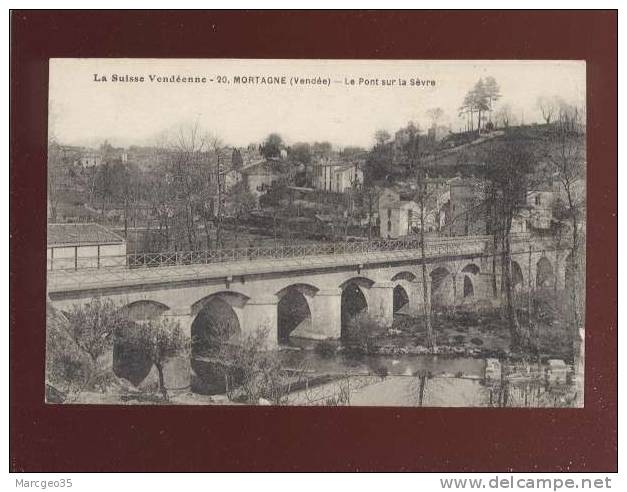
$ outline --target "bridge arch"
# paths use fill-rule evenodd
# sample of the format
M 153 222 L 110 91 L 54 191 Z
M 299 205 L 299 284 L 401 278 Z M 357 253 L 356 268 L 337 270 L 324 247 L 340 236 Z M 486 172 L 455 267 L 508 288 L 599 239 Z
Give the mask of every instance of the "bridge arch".
M 536 265 L 536 287 L 541 288 L 552 287 L 555 281 L 555 277 L 553 267 L 550 261 L 546 256 L 542 256 L 538 261 Z
M 120 308 L 120 312 L 125 317 L 132 321 L 142 321 L 156 319 L 170 308 L 168 306 L 160 302 L 149 300 L 139 300 L 124 305 Z
M 512 285 L 515 291 L 519 291 L 524 288 L 524 277 L 522 269 L 520 265 L 517 261 L 513 260 L 512 259 L 511 264 Z
M 308 284 L 293 284 L 282 289 L 275 294 L 279 300 L 277 307 L 277 321 L 278 339 L 279 343 L 285 343 L 289 341 L 289 337 L 295 332 L 297 333 L 302 330 L 306 332 L 311 328 L 312 320 L 312 309 L 311 300 L 320 289 Z
M 463 280 L 463 297 L 465 298 L 469 298 L 474 297 L 474 285 L 469 275 L 464 275 Z
M 400 280 L 404 280 L 408 282 L 412 282 L 416 280 L 417 279 L 416 275 L 411 272 L 407 271 L 402 271 L 394 275 L 391 279 L 392 283 Z
M 469 263 L 462 269 L 462 273 L 469 273 L 473 275 L 476 275 L 480 273 L 480 268 L 474 263 Z
M 468 263 L 461 271 L 463 275 L 462 292 L 464 299 L 471 298 L 475 296 L 475 276 L 480 273 L 480 267 L 473 263 Z
M 203 298 L 193 304 L 190 311 L 194 317 L 191 327 L 192 357 L 205 354 L 220 341 L 236 341 L 241 334 L 241 323 L 242 311 L 249 298 L 241 293 L 229 291 L 222 291 Z
M 408 293 L 404 286 L 401 284 L 399 284 L 394 287 L 393 292 L 393 313 L 395 314 L 408 305 L 410 300 Z
M 368 312 L 367 290 L 374 286 L 374 281 L 364 277 L 354 277 L 344 282 L 340 285 L 341 293 L 341 336 L 345 337 L 347 328 L 351 320 L 361 313 Z
M 129 344 L 125 338 L 123 333 L 114 339 L 113 352 L 112 369 L 115 375 L 125 379 L 135 385 L 141 384 L 149 374 L 152 368 L 152 363 L 145 351 L 133 344 Z M 157 319 L 170 308 L 159 302 L 148 300 L 139 300 L 122 306 L 118 311 L 132 324 L 126 328 L 131 330 L 133 325 Z

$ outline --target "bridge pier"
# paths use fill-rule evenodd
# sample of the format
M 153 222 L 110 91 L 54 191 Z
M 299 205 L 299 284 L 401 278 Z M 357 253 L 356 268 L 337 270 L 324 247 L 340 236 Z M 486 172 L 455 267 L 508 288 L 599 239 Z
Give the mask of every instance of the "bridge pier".
M 276 347 L 278 344 L 278 326 L 277 322 L 278 308 L 278 299 L 272 295 L 251 298 L 247 301 L 244 310 L 244 316 L 242 330 L 242 336 L 245 337 L 254 335 L 258 329 L 268 329 L 268 334 L 267 342 L 269 347 Z
M 336 289 L 319 290 L 311 300 L 312 311 L 311 313 L 312 321 L 311 326 L 313 332 L 307 335 L 308 338 L 319 339 L 339 339 L 341 336 L 341 289 Z
M 379 322 L 383 327 L 390 327 L 393 322 L 393 292 L 395 285 L 393 282 L 385 281 L 387 282 L 377 282 L 369 289 L 368 296 L 368 314 Z
M 424 302 L 423 291 L 423 282 L 417 279 L 412 281 L 405 281 L 397 282 L 395 285 L 401 286 L 407 293 L 409 302 L 406 307 L 402 308 L 400 312 L 410 316 L 421 316 L 424 314 L 423 309 Z M 427 296 L 430 296 L 429 285 L 428 281 L 426 286 L 427 290 Z

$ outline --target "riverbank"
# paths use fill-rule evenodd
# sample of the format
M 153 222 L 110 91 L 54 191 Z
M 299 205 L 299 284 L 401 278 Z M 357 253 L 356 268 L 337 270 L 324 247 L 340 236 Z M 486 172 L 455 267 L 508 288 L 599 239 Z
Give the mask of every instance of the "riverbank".
M 533 353 L 512 351 L 511 346 L 511 331 L 500 310 L 493 308 L 478 308 L 466 306 L 433 314 L 431 322 L 437 348 L 436 353 L 445 356 L 484 358 L 496 358 L 500 360 L 529 360 L 546 361 L 550 359 L 561 359 L 570 363 L 573 359 L 573 335 L 554 308 L 546 303 L 537 306 L 537 311 L 531 321 L 532 341 L 537 349 Z M 428 344 L 427 332 L 423 317 L 396 314 L 392 327 L 386 330 L 373 330 L 371 326 L 365 327 L 363 331 L 353 330 L 353 337 L 336 346 L 328 342 L 320 342 L 316 349 L 322 353 L 336 350 L 373 355 L 421 355 L 434 353 Z M 519 315 L 520 323 L 529 325 L 527 313 L 520 309 Z

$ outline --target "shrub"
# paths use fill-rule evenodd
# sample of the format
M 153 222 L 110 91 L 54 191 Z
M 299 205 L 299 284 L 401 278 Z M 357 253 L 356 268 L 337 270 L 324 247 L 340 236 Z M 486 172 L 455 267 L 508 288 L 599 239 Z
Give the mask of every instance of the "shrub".
M 76 400 L 82 391 L 105 391 L 115 377 L 112 373 L 104 355 L 112 347 L 112 338 L 121 321 L 116 312 L 118 308 L 110 302 L 103 302 L 97 298 L 83 306 L 75 305 L 65 316 L 58 312 L 48 303 L 46 307 L 47 320 L 46 325 L 46 371 L 45 375 L 47 386 L 55 389 L 47 392 L 56 401 Z
M 227 396 L 234 400 L 254 404 L 259 403 L 260 399 L 265 399 L 275 404 L 284 403 L 290 391 L 290 374 L 283 368 L 277 350 L 269 350 L 267 341 L 269 330 L 265 328 L 260 328 L 254 333 L 245 337 L 235 344 L 226 342 L 221 344 L 215 349 L 214 358 L 218 360 L 226 381 Z
M 336 345 L 332 341 L 328 340 L 324 340 L 317 343 L 314 350 L 317 354 L 323 357 L 330 357 L 334 355 L 336 351 Z
M 483 345 L 483 343 L 484 343 L 482 339 L 475 337 L 470 340 L 470 342 L 473 344 L 479 346 Z
M 346 332 L 346 340 L 349 349 L 364 353 L 370 353 L 375 347 L 374 339 L 384 331 L 379 321 L 362 312 L 358 314 L 349 321 Z
M 415 346 L 422 346 L 426 347 L 427 345 L 427 338 L 424 336 L 419 336 L 415 338 L 414 343 Z
M 378 366 L 376 367 L 375 367 L 373 372 L 378 376 L 384 379 L 388 376 L 389 372 L 387 367 L 383 366 Z

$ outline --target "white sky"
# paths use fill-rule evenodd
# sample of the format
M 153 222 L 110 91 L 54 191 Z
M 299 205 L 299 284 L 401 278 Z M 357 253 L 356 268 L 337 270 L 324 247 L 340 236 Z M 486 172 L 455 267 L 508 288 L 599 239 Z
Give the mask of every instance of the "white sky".
M 496 106 L 509 103 L 519 119 L 523 114 L 526 123 L 541 120 L 536 104 L 537 97 L 558 95 L 569 102 L 580 104 L 585 103 L 585 62 L 569 61 L 439 61 L 263 60 L 71 59 L 51 59 L 50 64 L 50 132 L 60 143 L 96 146 L 107 138 L 112 144 L 121 146 L 152 144 L 159 133 L 182 124 L 198 123 L 225 143 L 238 146 L 261 141 L 271 132 L 278 132 L 288 144 L 300 141 L 329 141 L 339 147 L 354 145 L 371 147 L 375 130 L 385 129 L 392 133 L 412 120 L 426 127 L 428 120 L 425 113 L 429 108 L 441 107 L 454 130 L 462 128 L 456 112 L 465 94 L 480 77 L 493 76 L 500 86 L 502 97 Z M 233 85 L 233 75 L 272 75 L 325 77 L 343 82 L 326 86 L 299 87 L 254 85 Z M 212 79 L 221 74 L 232 80 L 230 86 L 213 83 L 202 84 L 124 83 L 110 81 L 112 74 L 141 76 L 158 75 L 205 76 Z M 344 78 L 417 78 L 437 81 L 434 88 L 344 86 Z M 105 75 L 109 82 L 94 82 L 94 74 Z

